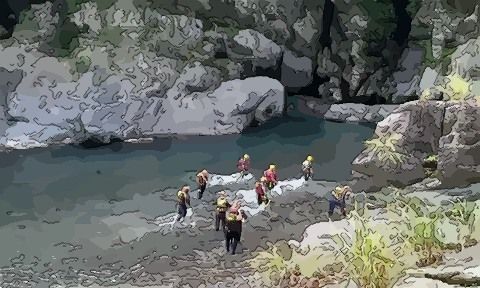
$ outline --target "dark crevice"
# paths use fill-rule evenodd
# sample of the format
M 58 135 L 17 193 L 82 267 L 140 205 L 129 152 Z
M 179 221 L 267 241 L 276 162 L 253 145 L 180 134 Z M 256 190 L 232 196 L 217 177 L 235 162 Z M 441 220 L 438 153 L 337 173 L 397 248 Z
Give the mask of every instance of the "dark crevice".
M 0 35 L 0 39 L 5 39 L 10 38 L 14 30 L 15 25 L 18 24 L 19 18 L 21 11 L 29 7 L 31 3 L 27 0 L 0 0 L 0 24 L 7 32 L 6 34 Z M 45 2 L 45 0 L 42 1 Z M 32 2 L 34 1 L 29 1 Z
M 327 48 L 331 49 L 332 40 L 331 37 L 331 32 L 330 32 L 334 14 L 335 6 L 332 1 L 333 0 L 324 0 L 324 7 L 322 19 L 322 30 L 321 35 L 319 41 L 323 51 L 323 49 Z
M 105 142 L 95 137 L 91 137 L 86 140 L 80 143 L 79 146 L 86 149 L 90 149 L 97 148 L 110 145 L 116 143 L 124 142 L 121 139 L 113 137 L 110 138 L 108 142 Z
M 411 26 L 412 18 L 408 13 L 406 9 L 409 3 L 409 0 L 393 0 L 393 5 L 395 13 L 396 19 L 396 28 L 393 34 L 393 40 L 401 47 L 405 45 L 408 39 L 411 30 Z

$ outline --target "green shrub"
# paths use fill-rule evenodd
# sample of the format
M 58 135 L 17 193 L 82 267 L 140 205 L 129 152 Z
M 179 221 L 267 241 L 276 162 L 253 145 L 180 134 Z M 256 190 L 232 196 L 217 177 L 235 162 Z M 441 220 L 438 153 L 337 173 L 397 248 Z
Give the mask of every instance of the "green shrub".
M 405 162 L 406 158 L 406 155 L 398 151 L 399 149 L 397 145 L 398 142 L 401 137 L 401 135 L 394 134 L 390 134 L 385 136 L 372 139 L 365 141 L 364 144 L 368 152 L 373 152 L 379 158 L 381 162 L 395 164 L 393 165 L 398 165 Z
M 124 36 L 122 35 L 125 31 L 126 30 L 120 27 L 108 27 L 108 26 L 103 28 L 100 32 L 98 36 L 98 41 L 101 43 L 109 43 L 114 46 L 119 46 L 122 41 Z
M 76 64 L 76 72 L 80 74 L 82 74 L 88 71 L 89 70 L 92 63 L 90 58 L 86 56 L 82 56 L 78 58 L 75 64 Z
M 395 261 L 387 257 L 386 249 L 388 249 L 385 243 L 384 238 L 379 232 L 375 232 L 370 229 L 356 229 L 354 247 L 352 253 L 353 255 L 351 265 L 351 274 L 354 280 L 360 287 L 385 288 L 390 287 L 388 268 L 394 265 Z
M 49 48 L 45 48 L 45 52 L 53 56 L 60 57 L 66 57 L 71 54 L 71 52 L 79 46 L 79 42 L 78 37 L 80 33 L 79 28 L 75 24 L 71 22 L 69 18 L 66 18 L 59 26 L 53 39 L 53 40 L 48 43 Z
M 259 252 L 256 257 L 249 261 L 249 265 L 257 271 L 261 273 L 262 276 L 266 282 L 271 283 L 280 278 L 283 274 L 287 272 L 288 266 L 288 261 L 285 257 L 281 252 L 279 245 L 271 245 L 267 250 Z
M 449 200 L 453 207 L 450 211 L 447 211 L 447 217 L 448 215 L 451 219 L 456 220 L 460 222 L 464 225 L 469 225 L 473 219 L 474 213 L 477 208 L 477 204 L 474 202 L 470 202 L 465 199 L 461 200 L 462 199 L 457 199 L 453 201 Z

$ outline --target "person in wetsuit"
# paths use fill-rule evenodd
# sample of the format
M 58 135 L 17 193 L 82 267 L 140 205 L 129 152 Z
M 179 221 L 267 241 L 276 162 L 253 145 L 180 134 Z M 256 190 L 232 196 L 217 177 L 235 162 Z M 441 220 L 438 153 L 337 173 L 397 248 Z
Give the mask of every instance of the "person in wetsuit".
M 208 181 L 209 175 L 208 171 L 204 169 L 196 175 L 199 192 L 198 190 L 198 199 L 200 199 L 203 197 L 203 193 L 205 192 Z

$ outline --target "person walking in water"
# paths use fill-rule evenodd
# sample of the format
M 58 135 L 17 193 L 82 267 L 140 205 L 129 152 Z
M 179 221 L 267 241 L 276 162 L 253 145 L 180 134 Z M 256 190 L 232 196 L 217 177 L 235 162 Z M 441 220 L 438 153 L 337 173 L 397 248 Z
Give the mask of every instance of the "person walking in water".
M 261 205 L 263 202 L 266 206 L 269 202 L 269 199 L 267 198 L 265 188 L 263 183 L 265 182 L 266 178 L 262 176 L 261 180 L 256 182 L 255 185 L 255 190 L 257 195 L 257 199 L 258 205 Z
M 197 182 L 198 186 L 198 199 L 201 199 L 203 196 L 203 192 L 204 194 L 208 181 L 209 175 L 208 171 L 204 169 L 196 175 Z
M 229 214 L 227 218 L 226 224 L 225 237 L 226 249 L 227 253 L 231 252 L 232 255 L 235 255 L 237 246 L 240 241 L 241 237 L 242 229 L 243 222 L 246 220 L 247 216 L 239 209 L 239 205 L 234 204 L 230 209 Z
M 240 174 L 239 178 L 237 180 L 238 182 L 241 178 L 242 180 L 246 174 L 247 176 L 250 166 L 250 156 L 247 154 L 245 154 L 242 158 L 241 157 L 237 163 L 237 168 Z
M 302 164 L 302 170 L 304 178 L 307 181 L 313 177 L 313 157 L 310 155 L 308 155 L 306 159 Z
M 351 193 L 352 195 L 352 189 L 348 186 L 337 186 L 332 192 L 330 197 L 331 197 L 329 201 L 329 210 L 328 212 L 329 220 L 333 214 L 335 207 L 339 207 L 342 215 L 346 218 L 346 199 Z
M 272 163 L 266 171 L 264 171 L 264 176 L 266 179 L 266 187 L 269 189 L 267 190 L 272 190 L 277 183 L 278 183 L 278 179 L 277 175 L 276 166 L 273 164 Z
M 215 230 L 218 231 L 221 225 L 223 231 L 225 230 L 226 220 L 226 213 L 227 211 L 231 206 L 227 199 L 227 195 L 225 191 L 220 191 L 222 192 L 218 192 L 219 196 L 214 205 L 216 205 L 215 226 Z
M 189 194 L 190 190 L 190 187 L 185 185 L 181 189 L 181 190 L 177 192 L 177 208 L 178 214 L 176 219 L 174 223 L 175 223 L 181 220 L 183 221 L 185 219 L 187 212 L 187 205 L 191 207 Z

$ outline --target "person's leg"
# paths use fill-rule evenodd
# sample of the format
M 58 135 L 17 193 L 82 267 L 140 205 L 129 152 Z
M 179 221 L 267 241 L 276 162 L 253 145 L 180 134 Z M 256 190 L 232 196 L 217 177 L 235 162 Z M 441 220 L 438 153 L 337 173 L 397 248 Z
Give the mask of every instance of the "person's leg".
M 346 205 L 345 201 L 339 201 L 339 205 L 341 212 L 344 217 L 346 217 Z
M 233 236 L 232 234 L 232 254 L 233 256 L 236 252 L 236 248 L 238 243 L 240 239 L 240 237 L 238 233 L 236 231 Z
M 187 213 L 187 209 L 186 205 L 178 205 L 177 212 L 178 210 L 178 216 L 177 214 L 176 222 L 181 221 L 179 220 L 184 220 L 184 217 L 185 219 Z
M 225 212 L 221 212 L 220 215 L 220 222 L 222 230 L 223 231 L 225 231 L 226 219 L 226 214 Z
M 199 199 L 200 199 L 202 198 L 206 188 L 206 183 L 205 183 L 201 185 L 200 192 L 201 193 Z
M 226 251 L 229 252 L 230 250 L 230 242 L 232 237 L 231 236 L 231 232 L 226 231 L 225 233 L 225 237 Z
M 336 206 L 336 201 L 334 200 L 329 200 L 329 205 L 328 216 L 331 217 L 333 215 L 334 209 Z
M 262 199 L 261 195 L 257 194 L 257 201 L 258 205 L 261 205 L 262 203 Z
M 215 217 L 215 230 L 218 231 L 219 231 L 220 219 L 220 213 L 218 212 L 216 212 Z

